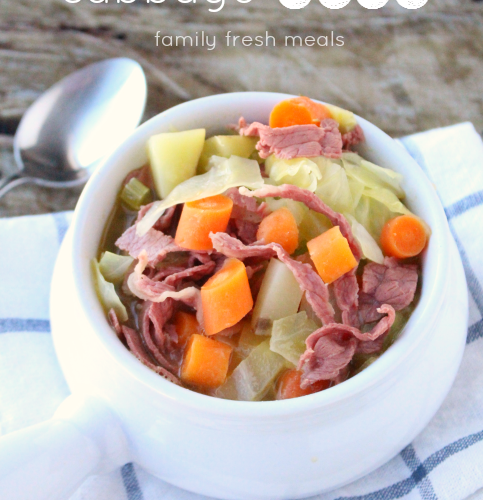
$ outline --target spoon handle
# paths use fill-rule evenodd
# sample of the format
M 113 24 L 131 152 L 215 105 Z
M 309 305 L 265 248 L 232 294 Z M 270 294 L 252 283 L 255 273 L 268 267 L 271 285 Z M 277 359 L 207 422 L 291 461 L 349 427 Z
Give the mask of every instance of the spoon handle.
M 30 178 L 24 176 L 20 171 L 16 173 L 12 174 L 1 179 L 0 180 L 0 198 L 9 191 L 17 186 L 31 181 Z

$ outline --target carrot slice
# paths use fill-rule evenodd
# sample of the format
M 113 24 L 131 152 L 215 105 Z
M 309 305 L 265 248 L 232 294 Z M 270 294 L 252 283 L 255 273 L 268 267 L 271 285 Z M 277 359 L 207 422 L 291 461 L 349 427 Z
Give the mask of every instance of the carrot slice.
M 307 97 L 303 96 L 282 101 L 277 104 L 273 109 L 270 115 L 269 124 L 271 128 L 278 128 L 296 125 L 313 124 L 320 125 L 321 121 L 327 118 L 332 118 L 332 115 L 328 107 L 320 103 L 316 103 Z
M 228 225 L 233 206 L 233 201 L 229 198 L 222 195 L 218 195 L 191 202 L 185 203 L 176 232 L 175 241 L 181 247 L 192 250 L 209 250 L 213 248 L 212 242 L 209 236 L 210 232 L 224 232 Z
M 253 300 L 245 266 L 239 259 L 227 259 L 222 268 L 207 281 L 201 289 L 201 297 L 203 312 L 205 333 L 208 335 L 213 335 L 238 323 L 253 307 Z
M 190 385 L 194 385 L 202 388 L 213 389 L 219 387 L 225 381 L 229 366 L 232 349 L 229 345 L 219 341 L 205 337 L 199 334 L 193 334 L 190 339 L 184 355 L 180 376 L 182 381 Z
M 272 128 L 278 128 L 296 125 L 313 124 L 313 119 L 311 114 L 307 107 L 299 104 L 290 100 L 285 100 L 277 104 L 273 109 L 270 115 L 269 122 L 269 126 Z
M 349 246 L 347 239 L 342 235 L 338 225 L 334 227 L 308 242 L 307 245 L 311 258 L 314 263 L 318 273 L 326 284 L 331 283 L 352 269 L 357 266 L 357 262 Z
M 290 255 L 294 252 L 298 246 L 299 233 L 296 221 L 292 213 L 285 207 L 276 210 L 262 220 L 257 232 L 257 239 L 262 240 L 263 239 L 265 243 L 279 243 Z
M 325 119 L 332 118 L 332 115 L 328 107 L 320 103 L 318 103 L 305 96 L 301 96 L 290 100 L 293 102 L 305 106 L 311 114 L 313 122 L 318 124 Z
M 418 218 L 408 215 L 402 215 L 390 220 L 384 225 L 381 233 L 380 242 L 383 250 L 386 255 L 402 259 L 416 256 L 424 249 L 427 243 L 428 237 L 425 226 Z
M 174 324 L 178 338 L 178 346 L 185 346 L 189 340 L 192 335 L 196 333 L 201 335 L 202 330 L 200 325 L 197 320 L 195 314 L 190 313 L 182 311 L 176 311 L 174 318 Z
M 301 389 L 300 385 L 301 383 L 301 372 L 295 369 L 289 369 L 283 373 L 278 382 L 278 388 L 276 396 L 277 400 L 289 399 L 299 397 L 319 392 L 328 388 L 330 384 L 330 381 L 322 380 L 311 385 L 305 389 Z

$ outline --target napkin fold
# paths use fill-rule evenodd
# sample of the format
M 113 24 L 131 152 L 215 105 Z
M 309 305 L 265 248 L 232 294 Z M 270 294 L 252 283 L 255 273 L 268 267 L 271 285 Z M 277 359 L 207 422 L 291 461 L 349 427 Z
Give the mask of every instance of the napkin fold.
M 318 500 L 437 500 L 463 500 L 483 486 L 483 258 L 483 232 L 479 229 L 483 217 L 483 142 L 470 122 L 405 137 L 399 141 L 421 166 L 437 188 L 463 261 L 468 283 L 470 302 L 470 318 L 466 349 L 461 367 L 454 385 L 444 404 L 424 431 L 395 458 L 371 474 L 343 488 L 314 497 Z M 54 353 L 50 334 L 49 311 L 49 289 L 55 258 L 72 216 L 70 212 L 6 219 L 0 219 L 0 431 L 4 434 L 50 418 L 59 404 L 70 394 Z M 89 478 L 70 500 L 202 500 L 207 498 L 184 491 L 157 479 L 132 464 L 127 464 L 115 473 Z

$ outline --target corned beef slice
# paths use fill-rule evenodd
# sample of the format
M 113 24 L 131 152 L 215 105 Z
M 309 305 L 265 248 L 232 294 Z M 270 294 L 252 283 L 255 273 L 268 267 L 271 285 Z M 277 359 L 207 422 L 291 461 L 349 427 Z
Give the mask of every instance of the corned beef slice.
M 325 156 L 331 158 L 340 158 L 342 154 L 342 140 L 337 121 L 330 119 L 326 119 L 321 122 L 320 127 L 316 125 L 296 125 L 288 127 L 274 128 L 255 122 L 248 126 L 240 127 L 240 134 L 248 136 L 259 136 L 260 139 L 256 146 L 261 158 L 268 158 L 271 154 L 275 154 L 277 158 L 284 159 L 291 159 L 299 157 L 310 157 Z M 240 125 L 244 124 L 240 119 Z
M 372 322 L 378 320 L 381 316 L 377 309 L 383 304 L 390 304 L 397 312 L 407 307 L 413 301 L 415 292 L 417 287 L 418 275 L 416 265 L 400 265 L 395 258 L 386 258 L 383 265 L 370 262 L 364 267 L 363 278 L 362 291 L 360 295 L 360 312 L 362 320 L 366 323 Z
M 210 234 L 215 250 L 225 255 L 230 258 L 237 258 L 242 260 L 251 257 L 259 257 L 267 259 L 276 256 L 290 269 L 302 290 L 306 292 L 306 297 L 316 314 L 325 325 L 334 321 L 334 312 L 332 307 L 329 302 L 329 296 L 327 287 L 316 272 L 308 265 L 291 259 L 287 252 L 278 244 L 272 243 L 265 245 L 253 245 L 247 246 L 237 239 L 232 237 L 225 233 Z
M 362 128 L 357 124 L 353 130 L 342 135 L 343 148 L 346 150 L 350 149 L 350 146 L 358 144 L 366 139 L 365 138 Z
M 370 332 L 362 333 L 359 329 L 346 325 L 334 323 L 326 325 L 312 333 L 306 340 L 307 351 L 300 357 L 298 369 L 303 371 L 301 388 L 305 388 L 319 380 L 330 380 L 336 378 L 347 366 L 356 352 L 368 353 L 377 352 L 383 344 L 380 340 L 388 333 L 395 319 L 395 311 L 391 306 L 385 305 L 378 310 L 382 314 L 387 314 Z

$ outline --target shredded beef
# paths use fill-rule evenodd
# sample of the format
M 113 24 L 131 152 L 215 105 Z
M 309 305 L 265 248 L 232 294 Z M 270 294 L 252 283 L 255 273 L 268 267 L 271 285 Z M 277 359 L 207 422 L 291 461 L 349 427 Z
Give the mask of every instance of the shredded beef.
M 365 139 L 364 133 L 362 128 L 357 124 L 353 130 L 342 135 L 343 148 L 348 151 L 352 145 L 356 145 L 364 141 Z
M 126 230 L 120 238 L 116 242 L 117 247 L 124 251 L 127 251 L 133 258 L 138 259 L 141 252 L 146 251 L 148 259 L 148 264 L 153 267 L 164 259 L 168 253 L 185 250 L 177 245 L 172 237 L 152 228 L 144 235 L 140 237 L 136 232 L 136 225 L 134 225 Z
M 146 366 L 168 380 L 178 385 L 182 385 L 177 377 L 161 366 L 157 366 L 150 358 L 143 345 L 142 341 L 138 332 L 126 326 L 122 326 L 122 332 L 125 338 L 129 348 L 134 355 Z
M 357 281 L 356 272 L 357 268 L 354 269 L 343 275 L 333 283 L 333 289 L 337 304 L 342 313 L 342 320 L 344 324 L 358 328 L 360 327 L 360 321 L 358 308 L 359 286 Z
M 383 346 L 381 339 L 388 333 L 395 319 L 395 311 L 390 305 L 384 305 L 378 310 L 382 314 L 386 314 L 370 332 L 362 333 L 358 328 L 336 323 L 326 325 L 312 333 L 306 340 L 307 351 L 300 357 L 298 369 L 303 371 L 301 387 L 305 388 L 319 380 L 330 380 L 339 376 L 342 370 L 346 368 L 356 352 L 367 353 L 377 352 L 374 348 Z
M 316 195 L 308 190 L 287 184 L 279 186 L 273 186 L 267 185 L 260 189 L 251 191 L 244 187 L 239 188 L 240 194 L 250 197 L 257 197 L 261 198 L 268 197 L 278 197 L 290 199 L 304 203 L 308 208 L 329 218 L 332 224 L 339 226 L 342 235 L 347 239 L 352 252 L 358 262 L 362 257 L 362 252 L 359 245 L 353 236 L 351 226 L 345 217 L 341 214 L 334 211 L 328 206 Z
M 330 158 L 340 158 L 342 153 L 342 137 L 340 133 L 338 124 L 335 120 L 329 119 L 324 119 L 319 126 L 310 124 L 308 125 L 296 125 L 287 127 L 275 128 L 255 122 L 250 125 L 240 128 L 239 134 L 249 136 L 259 136 L 260 139 L 256 146 L 261 158 L 268 158 L 271 154 L 275 154 L 277 158 L 284 159 L 291 159 L 299 157 L 315 157 L 323 155 Z
M 310 335 L 306 341 L 307 349 L 304 354 L 300 357 L 298 368 L 303 374 L 302 376 L 301 387 L 303 389 L 320 380 L 329 380 L 337 378 L 341 371 L 348 366 L 357 349 L 358 341 L 353 335 L 351 330 L 347 330 L 349 327 L 339 324 L 333 323 L 324 326 Z
M 172 316 L 174 308 L 174 301 L 170 299 L 158 304 L 149 302 L 145 302 L 143 306 L 143 310 L 141 314 L 141 330 L 143 339 L 149 352 L 156 361 L 163 367 L 171 372 L 175 370 L 176 366 L 174 362 L 168 358 L 174 348 L 170 340 L 163 331 L 164 325 Z
M 189 268 L 171 275 L 165 279 L 164 283 L 168 285 L 175 286 L 184 279 L 190 278 L 191 280 L 196 281 L 212 273 L 216 266 L 216 261 L 211 260 L 205 264 Z
M 327 287 L 318 274 L 313 270 L 311 266 L 295 260 L 291 259 L 287 252 L 278 244 L 272 243 L 265 245 L 245 245 L 240 241 L 232 237 L 225 233 L 211 233 L 210 236 L 212 240 L 214 248 L 228 257 L 237 258 L 242 260 L 251 257 L 258 257 L 266 259 L 276 256 L 290 269 L 302 290 L 305 291 L 307 300 L 312 307 L 315 313 L 325 325 L 334 321 L 334 312 L 329 300 L 329 295 Z
M 395 311 L 400 311 L 409 305 L 413 300 L 417 286 L 418 274 L 416 265 L 403 265 L 398 263 L 396 259 L 390 258 L 386 258 L 383 264 L 369 263 L 364 267 L 363 278 L 362 291 L 360 295 L 360 312 L 362 320 L 366 323 L 368 323 L 378 320 L 381 316 L 377 309 L 383 304 L 388 304 L 392 306 Z
M 116 313 L 114 309 L 111 308 L 108 313 L 108 318 L 109 322 L 120 339 L 122 336 L 122 328 Z

